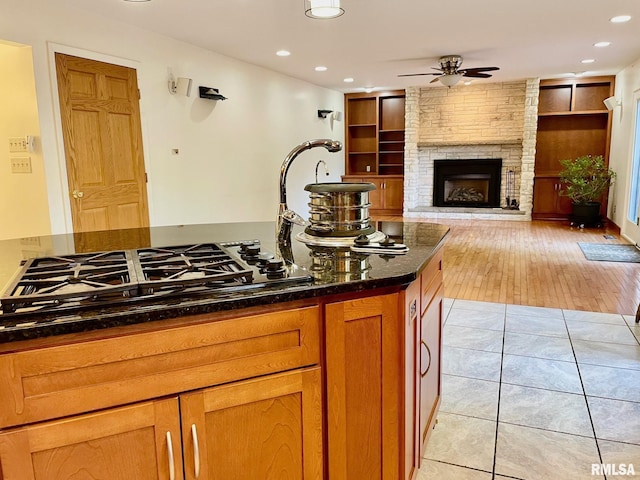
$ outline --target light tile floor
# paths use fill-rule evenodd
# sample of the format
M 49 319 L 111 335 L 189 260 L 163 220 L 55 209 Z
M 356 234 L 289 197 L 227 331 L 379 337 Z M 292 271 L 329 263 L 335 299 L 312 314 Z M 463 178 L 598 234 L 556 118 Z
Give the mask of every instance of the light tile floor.
M 640 478 L 640 329 L 633 316 L 445 299 L 442 362 L 442 400 L 437 424 L 430 438 L 417 480 L 490 480 L 494 479 L 551 480 Z M 593 473 L 592 463 L 613 469 L 610 474 Z M 630 463 L 636 475 L 618 475 L 631 471 Z

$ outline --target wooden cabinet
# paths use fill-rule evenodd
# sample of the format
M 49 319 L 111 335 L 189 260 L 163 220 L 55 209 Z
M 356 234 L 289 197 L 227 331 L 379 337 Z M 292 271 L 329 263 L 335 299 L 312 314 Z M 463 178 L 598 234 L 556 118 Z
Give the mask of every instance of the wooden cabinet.
M 421 275 L 421 312 L 419 330 L 419 337 L 417 343 L 419 372 L 418 395 L 419 400 L 418 423 L 418 438 L 421 457 L 423 455 L 429 435 L 434 427 L 441 396 L 441 357 L 443 298 L 443 260 L 441 249 L 428 264 Z
M 325 325 L 327 455 L 329 479 L 370 480 L 408 480 L 416 478 L 426 440 L 435 423 L 441 392 L 441 336 L 443 292 L 442 285 L 442 250 L 431 259 L 418 280 L 399 293 L 326 304 Z
M 611 128 L 611 115 L 604 105 L 603 100 L 614 94 L 614 77 L 609 76 L 570 79 L 542 80 L 540 84 L 533 201 L 533 218 L 558 219 L 567 219 L 571 212 L 570 201 L 558 200 L 560 160 L 575 158 L 582 155 L 602 155 L 608 163 Z M 603 209 L 601 213 L 606 213 L 606 199 L 603 199 Z
M 180 396 L 182 432 L 185 460 L 185 478 L 203 480 L 278 480 L 282 479 L 319 480 L 323 478 L 321 377 L 319 366 L 309 369 L 293 371 L 217 387 Z
M 302 303 L 261 313 L 248 309 L 243 317 L 230 312 L 177 319 L 162 327 L 135 326 L 126 334 L 107 333 L 107 339 L 94 332 L 70 336 L 64 343 L 0 355 L 0 397 L 4 402 L 0 421 L 0 465 L 4 478 L 73 479 L 72 472 L 85 471 L 94 479 L 182 479 L 237 480 L 285 478 L 315 480 L 323 478 L 322 447 L 322 410 L 320 364 L 320 308 Z M 5 428 L 39 421 L 31 425 Z
M 533 198 L 534 202 L 533 209 L 540 216 L 544 215 L 548 219 L 556 218 L 561 219 L 567 218 L 572 213 L 572 202 L 567 196 L 561 195 L 562 185 L 558 176 L 549 177 L 537 176 L 534 180 L 534 192 L 538 192 Z
M 194 479 L 247 480 L 322 479 L 322 423 L 320 369 L 315 367 L 277 374 L 185 394 L 175 398 L 147 402 L 30 426 L 0 434 L 0 458 L 5 478 L 64 480 L 71 478 L 80 471 L 94 479 L 111 480 Z
M 326 307 L 326 363 L 328 475 L 330 479 L 369 480 L 397 480 L 400 472 L 400 450 L 402 435 L 400 417 L 402 392 L 404 387 L 401 357 L 401 335 L 403 323 L 399 316 L 398 293 L 329 304 Z
M 382 213 L 402 213 L 403 192 L 405 121 L 405 92 L 400 90 L 386 92 L 345 94 L 345 118 L 346 160 L 344 181 L 361 181 L 356 178 L 368 177 L 367 181 L 376 182 L 368 178 L 380 175 L 378 198 L 372 201 L 372 210 Z M 390 191 L 386 193 L 381 191 L 386 187 Z
M 372 213 L 385 214 L 401 214 L 403 209 L 404 181 L 404 176 L 350 176 L 344 175 L 342 181 L 349 182 L 367 182 L 372 183 L 376 186 L 375 190 L 369 192 L 369 200 L 371 204 L 370 210 Z
M 67 480 L 81 474 L 82 478 L 106 480 L 131 480 L 182 479 L 181 447 L 178 399 L 168 399 L 142 403 L 130 406 L 33 425 L 0 434 L 0 462 L 2 466 L 2 478 L 26 480 L 46 479 L 51 480 Z

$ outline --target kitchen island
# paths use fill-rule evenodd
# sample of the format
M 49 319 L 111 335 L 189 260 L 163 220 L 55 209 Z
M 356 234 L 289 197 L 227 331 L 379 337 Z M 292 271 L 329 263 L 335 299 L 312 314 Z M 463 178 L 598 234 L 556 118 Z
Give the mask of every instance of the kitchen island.
M 59 302 L 52 313 L 19 310 L 0 315 L 0 401 L 0 462 L 3 480 L 29 478 L 65 479 L 85 470 L 92 478 L 119 479 L 218 479 L 415 479 L 421 452 L 435 419 L 440 396 L 440 356 L 442 301 L 442 245 L 449 228 L 437 224 L 377 222 L 376 228 L 410 247 L 405 255 L 356 254 L 346 249 L 308 246 L 294 240 L 289 249 L 276 244 L 273 223 L 195 225 L 81 234 L 2 242 L 3 260 L 0 266 L 1 283 L 14 281 L 10 254 L 43 257 L 73 255 L 83 251 L 109 251 L 219 242 L 235 250 L 245 240 L 258 240 L 263 251 L 276 252 L 285 259 L 286 269 L 301 278 L 296 283 L 266 282 L 237 289 L 193 289 L 154 296 L 160 289 L 148 288 L 144 295 L 122 294 L 120 301 Z

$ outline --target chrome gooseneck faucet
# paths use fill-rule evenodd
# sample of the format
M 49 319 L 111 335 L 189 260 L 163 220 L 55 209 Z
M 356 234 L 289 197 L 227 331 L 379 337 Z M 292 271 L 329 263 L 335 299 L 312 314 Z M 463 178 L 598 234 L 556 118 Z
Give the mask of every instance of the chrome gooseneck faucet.
M 319 160 L 316 165 L 315 170 L 315 183 L 318 183 L 318 169 L 321 163 L 324 167 L 326 177 L 327 176 L 329 176 L 329 170 L 327 165 L 325 161 L 323 160 Z
M 304 225 L 304 219 L 299 215 L 288 208 L 286 194 L 286 180 L 289 168 L 293 160 L 301 153 L 307 150 L 317 147 L 323 147 L 330 152 L 339 152 L 342 148 L 342 143 L 336 140 L 326 139 L 317 139 L 305 142 L 295 147 L 286 157 L 281 167 L 279 184 L 280 200 L 276 229 L 278 242 L 285 244 L 290 243 L 290 236 L 293 223 L 300 225 Z M 316 166 L 316 176 L 318 166 L 320 162 Z

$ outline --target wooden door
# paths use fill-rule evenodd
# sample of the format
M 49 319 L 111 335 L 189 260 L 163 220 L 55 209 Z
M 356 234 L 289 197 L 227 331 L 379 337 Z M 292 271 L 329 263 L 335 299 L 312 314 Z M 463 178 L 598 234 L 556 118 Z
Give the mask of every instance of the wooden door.
M 404 322 L 399 316 L 400 305 L 397 293 L 330 304 L 326 306 L 326 368 L 328 477 L 332 479 L 365 480 L 396 480 L 401 477 L 405 433 L 402 423 L 404 419 L 402 397 L 405 384 L 405 375 L 402 359 L 402 346 L 404 342 Z
M 156 480 L 183 479 L 178 403 L 175 398 L 150 402 L 28 426 L 0 434 L 0 460 L 3 478 L 27 480 L 67 480 L 71 478 L 90 478 L 94 480 Z
M 388 210 L 397 210 L 402 211 L 403 207 L 403 191 L 404 182 L 403 178 L 386 178 L 384 181 L 384 208 Z
M 533 207 L 532 214 L 537 218 L 567 218 L 572 211 L 572 202 L 567 196 L 559 195 L 562 188 L 559 177 L 537 177 L 534 179 L 533 202 Z
M 145 170 L 144 166 L 139 108 L 139 97 L 135 69 L 56 53 L 56 65 L 67 172 L 74 232 L 145 227 L 149 226 Z
M 420 406 L 419 414 L 421 457 L 424 453 L 427 439 L 434 423 L 441 395 L 441 341 L 443 290 L 441 285 L 421 317 L 419 354 L 420 380 L 419 402 Z
M 181 396 L 182 428 L 184 442 L 185 470 L 186 479 L 215 480 L 321 480 L 323 476 L 321 377 L 319 367 L 313 367 L 210 388 Z

